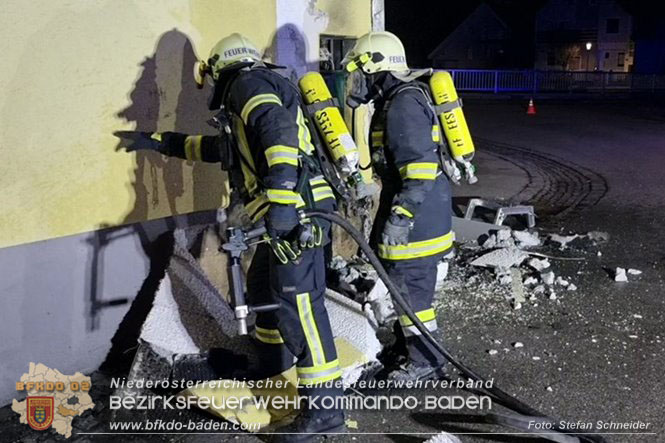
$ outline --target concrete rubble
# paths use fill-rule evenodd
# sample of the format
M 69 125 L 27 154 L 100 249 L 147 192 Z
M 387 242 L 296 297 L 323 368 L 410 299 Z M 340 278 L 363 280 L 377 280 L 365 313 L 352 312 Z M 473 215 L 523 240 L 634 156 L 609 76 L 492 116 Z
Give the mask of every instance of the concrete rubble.
M 614 281 L 619 282 L 627 282 L 628 280 L 625 269 L 620 267 L 617 267 L 615 271 L 614 280 Z
M 461 443 L 461 440 L 459 438 L 452 434 L 443 431 L 433 436 L 423 443 Z
M 494 268 L 500 268 L 507 269 L 519 265 L 528 258 L 528 254 L 520 249 L 515 247 L 508 247 L 504 248 L 496 249 L 481 256 L 472 261 L 469 265 L 476 266 Z

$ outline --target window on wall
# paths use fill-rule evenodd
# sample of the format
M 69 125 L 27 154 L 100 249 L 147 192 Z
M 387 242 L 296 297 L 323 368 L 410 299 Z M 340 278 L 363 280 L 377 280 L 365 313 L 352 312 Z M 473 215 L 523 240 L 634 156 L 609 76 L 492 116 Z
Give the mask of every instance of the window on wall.
M 619 19 L 617 18 L 610 18 L 606 20 L 606 33 L 611 34 L 615 34 L 619 32 Z
M 336 71 L 342 69 L 341 63 L 346 52 L 352 48 L 355 43 L 356 39 L 342 36 L 321 35 L 320 40 L 320 71 Z
M 619 52 L 617 56 L 617 66 L 620 67 L 624 67 L 625 63 L 625 53 L 623 52 Z

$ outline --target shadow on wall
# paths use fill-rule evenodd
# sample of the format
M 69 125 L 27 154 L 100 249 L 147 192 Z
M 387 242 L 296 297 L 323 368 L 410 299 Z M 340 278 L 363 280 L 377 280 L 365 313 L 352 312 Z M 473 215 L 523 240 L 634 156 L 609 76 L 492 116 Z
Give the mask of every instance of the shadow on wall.
M 225 189 L 225 177 L 218 165 L 195 163 L 191 166 L 191 182 L 184 160 L 170 159 L 155 152 L 140 151 L 134 154 L 119 151 L 117 155 L 132 155 L 136 155 L 136 167 L 130 188 L 135 198 L 134 206 L 122 222 L 125 226 L 102 229 L 93 233 L 89 241 L 91 248 L 87 286 L 89 299 L 90 328 L 94 328 L 105 307 L 131 302 L 131 306 L 118 328 L 112 340 L 112 348 L 101 368 L 107 370 L 125 370 L 131 363 L 142 326 L 152 306 L 153 300 L 173 252 L 175 220 L 168 218 L 157 221 L 145 221 L 164 204 L 168 204 L 168 214 L 178 215 L 178 198 L 188 198 L 191 191 L 194 211 L 209 209 L 212 201 L 221 204 Z M 206 105 L 209 89 L 197 90 L 193 75 L 193 67 L 197 59 L 190 39 L 183 33 L 175 29 L 161 35 L 154 53 L 141 63 L 141 72 L 129 95 L 131 104 L 116 115 L 130 122 L 135 122 L 135 131 L 154 132 L 171 131 L 192 134 L 215 134 L 214 130 L 205 123 L 211 117 Z M 148 261 L 149 271 L 137 294 L 128 294 L 127 299 L 99 301 L 103 292 L 103 250 L 114 238 L 134 234 L 140 239 L 141 247 Z M 118 279 L 118 275 L 105 277 Z
M 178 198 L 188 198 L 191 186 L 194 210 L 209 209 L 211 201 L 221 202 L 226 178 L 217 165 L 198 163 L 191 164 L 191 183 L 183 160 L 166 158 L 159 153 L 140 151 L 136 154 L 136 167 L 130 188 L 135 197 L 134 206 L 123 221 L 125 226 L 98 230 L 89 240 L 91 247 L 90 270 L 88 274 L 88 288 L 90 312 L 90 325 L 94 328 L 105 308 L 131 301 L 131 306 L 118 328 L 112 340 L 112 348 L 101 368 L 108 371 L 126 371 L 133 359 L 142 327 L 151 309 L 156 292 L 174 253 L 174 219 L 168 218 L 161 223 L 144 222 L 164 204 L 168 204 L 168 213 L 178 215 Z M 135 122 L 135 131 L 158 132 L 171 131 L 189 134 L 216 134 L 206 123 L 211 116 L 207 106 L 210 87 L 200 90 L 194 85 L 193 68 L 197 58 L 190 40 L 184 33 L 174 29 L 162 35 L 156 46 L 155 53 L 140 64 L 141 71 L 129 95 L 131 104 L 116 115 L 130 122 Z M 129 294 L 126 299 L 99 301 L 103 294 L 103 249 L 114 239 L 126 235 L 136 235 L 149 262 L 149 272 L 137 294 Z M 306 72 L 317 68 L 318 60 L 307 63 L 307 43 L 303 35 L 295 25 L 289 24 L 277 29 L 266 53 L 277 63 L 289 66 L 283 74 L 295 82 Z M 120 150 L 117 155 L 131 155 Z
M 311 62 L 307 61 L 308 46 L 304 36 L 297 26 L 290 24 L 286 24 L 275 30 L 270 47 L 266 49 L 266 57 L 279 65 L 287 68 L 281 73 L 295 83 L 308 71 L 318 70 L 318 60 Z

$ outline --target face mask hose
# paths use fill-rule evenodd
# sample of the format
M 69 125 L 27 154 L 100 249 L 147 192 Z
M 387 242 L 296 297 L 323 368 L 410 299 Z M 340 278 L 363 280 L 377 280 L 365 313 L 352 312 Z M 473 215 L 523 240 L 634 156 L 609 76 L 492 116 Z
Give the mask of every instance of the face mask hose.
M 602 443 L 606 441 L 601 435 L 589 435 L 573 433 L 559 427 L 559 421 L 549 417 L 517 399 L 495 386 L 484 388 L 482 393 L 486 393 L 499 404 L 522 415 L 514 416 L 499 414 L 487 414 L 486 418 L 490 422 L 532 432 L 550 440 L 558 442 L 587 442 Z M 350 222 L 335 213 L 317 210 L 308 210 L 304 212 L 307 217 L 321 218 L 336 224 L 345 230 L 354 240 L 366 256 L 389 291 L 393 300 L 433 347 L 464 375 L 475 381 L 484 382 L 484 378 L 457 360 L 442 346 L 438 342 L 427 328 L 415 314 L 402 295 L 399 289 L 390 279 L 382 264 L 362 235 Z M 540 433 L 528 427 L 529 422 L 548 423 L 548 433 Z

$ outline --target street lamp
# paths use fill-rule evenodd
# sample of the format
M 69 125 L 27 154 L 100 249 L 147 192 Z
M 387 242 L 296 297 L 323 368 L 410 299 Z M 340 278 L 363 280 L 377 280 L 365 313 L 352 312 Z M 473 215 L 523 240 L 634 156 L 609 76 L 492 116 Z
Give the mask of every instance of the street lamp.
M 586 71 L 589 71 L 588 63 L 589 61 L 589 53 L 592 48 L 592 42 L 586 42 L 585 46 L 587 51 L 586 54 Z

